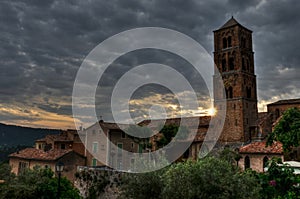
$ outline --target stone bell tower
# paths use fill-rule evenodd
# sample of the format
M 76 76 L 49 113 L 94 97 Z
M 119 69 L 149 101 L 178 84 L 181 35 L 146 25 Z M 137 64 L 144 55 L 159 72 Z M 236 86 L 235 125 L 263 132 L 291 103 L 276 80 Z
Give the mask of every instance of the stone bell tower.
M 220 28 L 214 31 L 214 61 L 216 66 L 219 71 L 220 75 L 214 74 L 214 102 L 216 110 L 219 111 L 225 110 L 220 103 L 226 101 L 227 106 L 226 117 L 224 127 L 219 141 L 225 143 L 243 143 L 251 141 L 251 137 L 254 136 L 256 127 L 256 122 L 258 118 L 257 103 L 257 98 L 256 77 L 254 69 L 254 54 L 252 46 L 252 31 L 239 24 L 233 17 Z M 224 91 L 218 86 L 218 82 L 223 81 L 225 89 Z

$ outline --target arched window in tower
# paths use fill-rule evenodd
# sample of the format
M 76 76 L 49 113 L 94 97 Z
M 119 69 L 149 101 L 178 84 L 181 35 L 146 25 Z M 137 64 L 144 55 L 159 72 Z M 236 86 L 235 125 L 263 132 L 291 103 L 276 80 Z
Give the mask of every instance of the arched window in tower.
M 231 57 L 229 59 L 229 70 L 234 70 L 234 59 L 235 58 Z
M 250 69 L 250 63 L 248 58 L 247 60 L 247 70 L 249 73 Z
M 247 98 L 251 98 L 251 87 L 247 88 L 249 87 L 246 88 L 247 94 Z
M 242 58 L 242 70 L 245 70 L 246 69 L 245 64 L 245 60 L 246 59 Z
M 224 57 L 222 60 L 222 70 L 223 72 L 227 71 L 226 60 Z
M 269 160 L 267 156 L 266 155 L 263 159 L 263 170 L 264 172 L 266 167 L 267 169 L 268 165 L 268 162 Z
M 223 49 L 226 48 L 227 48 L 227 40 L 224 36 L 223 41 Z
M 241 47 L 244 48 L 246 47 L 246 40 L 243 36 L 241 39 Z
M 233 98 L 233 89 L 230 85 L 230 87 L 226 89 L 226 97 L 229 99 Z
M 232 40 L 230 35 L 227 40 L 228 46 L 228 47 L 232 47 Z
M 249 168 L 250 168 L 250 160 L 249 156 L 246 156 L 244 160 L 244 168 L 245 170 Z

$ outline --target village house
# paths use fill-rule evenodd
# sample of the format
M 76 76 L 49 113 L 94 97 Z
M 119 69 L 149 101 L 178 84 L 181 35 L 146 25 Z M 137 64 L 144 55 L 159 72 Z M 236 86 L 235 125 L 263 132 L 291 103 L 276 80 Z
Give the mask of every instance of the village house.
M 35 144 L 35 148 L 26 148 L 9 155 L 9 163 L 12 168 L 12 172 L 17 175 L 21 172 L 26 168 L 30 168 L 31 169 L 37 166 L 44 168 L 50 168 L 55 173 L 55 166 L 58 162 L 62 162 L 65 165 L 64 168 L 63 176 L 66 176 L 69 180 L 74 181 L 74 175 L 77 170 L 77 166 L 82 166 L 86 165 L 86 159 L 84 155 L 84 146 L 76 130 L 66 130 L 57 135 L 48 135 L 42 139 L 36 140 Z

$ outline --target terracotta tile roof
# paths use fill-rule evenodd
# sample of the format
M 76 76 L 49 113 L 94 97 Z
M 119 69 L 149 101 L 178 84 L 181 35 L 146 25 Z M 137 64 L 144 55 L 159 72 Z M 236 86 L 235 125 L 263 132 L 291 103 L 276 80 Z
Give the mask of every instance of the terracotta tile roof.
M 255 153 L 272 154 L 283 154 L 283 148 L 282 143 L 278 142 L 274 142 L 272 146 L 270 146 L 266 147 L 266 141 L 261 141 L 263 142 L 253 142 L 247 145 L 240 147 L 239 152 L 242 153 Z
M 53 141 L 73 141 L 71 140 L 70 140 L 66 134 L 61 134 L 57 135 L 48 135 L 47 134 L 46 139 L 49 139 Z
M 50 161 L 52 160 L 56 160 L 61 157 L 73 151 L 72 149 L 64 150 L 52 149 L 46 152 L 42 150 L 34 148 L 26 148 L 22 150 L 9 155 L 9 157 L 15 157 L 24 159 L 28 159 L 33 160 L 31 159 L 38 160 L 46 160 Z
M 164 124 L 165 123 L 166 125 L 173 124 L 179 125 L 181 121 L 189 127 L 193 127 L 194 129 L 193 125 L 196 118 L 197 119 L 199 120 L 199 126 L 208 126 L 210 122 L 211 118 L 211 116 L 201 116 L 199 117 L 193 117 L 175 118 L 170 118 L 165 120 L 163 119 L 144 120 L 138 124 L 143 126 L 147 125 L 151 125 L 148 127 L 156 126 L 160 124 Z
M 182 123 L 182 125 L 187 127 L 190 130 L 196 130 L 197 132 L 196 136 L 192 139 L 195 141 L 203 141 L 206 135 L 207 130 L 209 126 L 211 120 L 211 116 L 199 116 L 197 117 L 175 118 L 170 118 L 165 120 L 161 119 L 147 120 L 145 120 L 139 123 L 139 125 L 143 126 L 147 126 L 153 130 L 154 131 L 161 125 L 163 124 L 168 125 L 172 124 L 179 125 L 181 121 Z M 195 126 L 195 122 L 199 122 L 198 125 L 199 126 Z
M 100 125 L 102 129 L 115 130 L 120 130 L 120 127 L 118 126 L 124 126 L 124 124 L 120 124 L 107 122 L 99 122 Z
M 294 99 L 280 100 L 276 102 L 266 105 L 268 106 L 276 105 L 291 104 L 300 104 L 300 98 L 298 99 Z

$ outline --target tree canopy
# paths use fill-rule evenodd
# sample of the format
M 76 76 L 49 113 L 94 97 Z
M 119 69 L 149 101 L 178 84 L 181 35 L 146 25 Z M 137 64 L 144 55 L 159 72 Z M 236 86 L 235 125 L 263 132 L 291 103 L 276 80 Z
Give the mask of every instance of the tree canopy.
M 27 169 L 23 172 L 16 176 L 10 174 L 10 169 L 8 165 L 4 164 L 0 166 L 0 171 L 5 171 L 6 174 L 10 175 L 10 177 L 5 179 L 4 183 L 0 185 L 0 199 L 12 198 L 18 198 L 27 199 L 38 198 L 49 199 L 56 198 L 57 194 L 57 188 L 58 184 L 57 179 L 54 174 L 50 169 L 46 169 L 38 167 L 35 167 L 32 171 L 31 169 Z M 80 198 L 79 193 L 77 189 L 73 187 L 72 183 L 64 177 L 61 180 L 61 198 L 71 198 L 75 199 Z
M 277 125 L 275 127 L 272 133 L 269 134 L 267 141 L 267 145 L 271 145 L 275 141 L 280 141 L 283 145 L 283 150 L 287 152 L 291 151 L 293 147 L 297 147 L 300 146 L 300 110 L 297 108 L 291 108 L 286 111 L 285 111 Z

